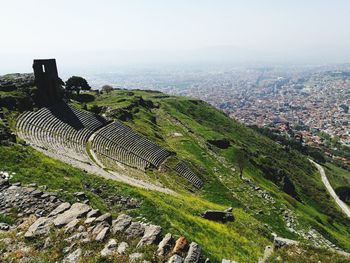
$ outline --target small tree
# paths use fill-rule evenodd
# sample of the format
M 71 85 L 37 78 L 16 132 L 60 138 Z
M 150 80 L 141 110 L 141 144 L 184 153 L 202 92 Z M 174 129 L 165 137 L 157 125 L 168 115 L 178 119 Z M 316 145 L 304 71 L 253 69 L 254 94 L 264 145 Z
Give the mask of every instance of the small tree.
M 83 78 L 78 76 L 71 76 L 66 82 L 66 90 L 71 92 L 74 91 L 79 95 L 80 90 L 90 90 L 91 88 L 87 81 Z
M 239 149 L 236 153 L 235 157 L 235 161 L 238 168 L 239 172 L 240 179 L 243 179 L 243 171 L 245 168 L 247 164 L 248 160 L 248 156 L 244 149 Z
M 114 88 L 112 86 L 108 85 L 104 85 L 103 87 L 102 85 L 101 91 L 106 92 L 108 94 L 112 91 L 113 91 Z

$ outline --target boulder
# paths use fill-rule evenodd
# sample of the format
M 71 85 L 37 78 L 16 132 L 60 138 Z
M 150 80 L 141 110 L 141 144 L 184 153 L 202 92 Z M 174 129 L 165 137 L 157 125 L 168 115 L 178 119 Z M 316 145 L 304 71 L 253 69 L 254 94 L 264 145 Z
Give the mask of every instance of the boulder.
M 143 236 L 137 245 L 137 248 L 141 247 L 145 245 L 150 245 L 158 241 L 162 229 L 160 226 L 154 225 L 150 225 L 145 227 L 144 235 Z
M 231 212 L 220 211 L 216 210 L 208 210 L 201 214 L 202 217 L 209 220 L 225 222 L 230 221 L 234 221 L 234 217 Z
M 222 259 L 222 263 L 238 263 L 235 261 L 226 259 Z
M 70 203 L 66 202 L 61 204 L 53 210 L 48 216 L 48 217 L 52 217 L 62 213 L 69 209 L 71 207 Z
M 81 217 L 87 214 L 91 209 L 91 207 L 85 204 L 80 203 L 76 203 L 72 205 L 69 210 L 67 210 L 63 213 L 58 215 L 53 221 L 56 227 L 61 227 L 67 224 L 73 220 Z
M 112 224 L 112 217 L 110 213 L 106 213 L 96 218 L 95 222 L 107 222 L 108 224 Z
M 171 249 L 175 242 L 173 241 L 175 241 L 171 234 L 169 233 L 167 233 L 160 243 L 159 243 L 157 251 L 158 256 L 165 256 Z
M 177 239 L 174 247 L 172 253 L 175 254 L 186 250 L 188 246 L 188 242 L 185 237 L 182 236 Z
M 105 257 L 110 255 L 115 252 L 117 247 L 117 243 L 115 239 L 110 239 L 103 249 L 100 254 L 101 254 L 101 256 Z
M 62 262 L 65 263 L 75 263 L 79 261 L 81 257 L 82 253 L 82 252 L 81 248 L 77 248 L 77 249 L 65 257 Z
M 134 239 L 143 235 L 144 231 L 145 230 L 143 225 L 139 222 L 132 222 L 129 227 L 125 230 L 125 233 L 128 239 Z
M 128 249 L 129 245 L 125 242 L 121 242 L 118 247 L 117 250 L 118 253 L 121 254 L 125 254 L 127 249 Z
M 44 217 L 40 217 L 30 226 L 24 236 L 26 237 L 24 238 L 31 238 L 42 235 L 45 235 L 49 233 L 50 227 L 52 225 L 52 221 L 50 218 Z
M 112 233 L 115 234 L 119 232 L 121 232 L 128 227 L 131 223 L 132 219 L 133 218 L 128 215 L 124 214 L 122 214 L 118 216 L 116 220 L 112 221 Z
M 198 263 L 200 259 L 201 253 L 201 248 L 197 243 L 193 242 L 192 242 L 189 247 L 189 250 L 186 257 L 184 261 L 184 263 Z
M 172 256 L 172 258 L 171 256 L 167 262 L 168 263 L 183 263 L 183 258 L 180 256 L 176 254 Z

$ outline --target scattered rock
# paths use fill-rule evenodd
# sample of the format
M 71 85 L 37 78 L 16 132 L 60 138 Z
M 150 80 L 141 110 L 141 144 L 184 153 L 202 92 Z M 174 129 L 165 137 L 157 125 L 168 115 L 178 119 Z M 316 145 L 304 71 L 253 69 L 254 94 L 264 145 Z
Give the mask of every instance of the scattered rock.
M 40 217 L 30 226 L 24 236 L 26 237 L 24 238 L 31 238 L 42 235 L 45 235 L 49 233 L 50 227 L 52 224 L 52 220 L 49 218 L 44 217 Z
M 110 239 L 101 252 L 101 256 L 105 257 L 110 255 L 115 252 L 117 245 L 117 243 L 115 239 Z
M 180 256 L 176 254 L 171 257 L 170 258 L 167 263 L 181 263 L 183 262 L 183 258 Z
M 172 233 L 167 233 L 160 243 L 159 243 L 157 251 L 158 256 L 165 256 L 171 249 L 175 242 L 174 243 L 174 239 L 171 234 Z
M 150 225 L 145 227 L 145 231 L 143 236 L 137 245 L 137 247 L 141 247 L 145 245 L 150 245 L 154 243 L 158 240 L 162 229 L 160 226 L 154 225 Z
M 127 249 L 128 249 L 129 245 L 125 242 L 121 242 L 118 247 L 117 250 L 118 253 L 121 254 L 125 254 Z
M 198 263 L 200 259 L 201 252 L 201 248 L 197 243 L 193 242 L 192 242 L 189 247 L 189 250 L 187 255 L 184 261 L 184 263 Z
M 122 214 L 118 216 L 116 220 L 112 221 L 112 233 L 115 234 L 119 232 L 121 232 L 128 227 L 131 223 L 132 219 L 133 218 L 128 215 L 124 214 Z

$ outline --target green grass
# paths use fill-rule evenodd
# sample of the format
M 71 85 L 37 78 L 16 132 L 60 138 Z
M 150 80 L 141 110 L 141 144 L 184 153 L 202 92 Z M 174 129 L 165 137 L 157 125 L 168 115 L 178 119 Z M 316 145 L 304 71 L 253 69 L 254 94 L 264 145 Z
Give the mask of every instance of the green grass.
M 57 191 L 60 197 L 71 202 L 75 201 L 74 192 L 83 191 L 87 194 L 92 206 L 103 211 L 110 211 L 115 217 L 120 211 L 120 207 L 107 206 L 103 198 L 94 194 L 86 186 L 96 187 L 103 186 L 105 196 L 120 195 L 133 197 L 142 201 L 142 208 L 126 211 L 133 216 L 141 216 L 146 218 L 150 221 L 163 227 L 164 233 L 169 232 L 179 235 L 184 235 L 189 239 L 199 243 L 214 262 L 219 262 L 222 256 L 228 257 L 243 262 L 252 262 L 260 257 L 264 247 L 269 243 L 269 234 L 261 223 L 228 200 L 223 203 L 208 201 L 204 198 L 188 193 L 184 193 L 177 197 L 132 187 L 114 181 L 108 180 L 89 174 L 46 156 L 28 147 L 18 145 L 14 146 L 0 146 L 0 155 L 5 157 L 0 159 L 0 166 L 2 170 L 16 173 L 12 180 L 24 183 L 22 184 L 35 183 L 48 186 L 48 191 Z M 235 222 L 223 224 L 202 219 L 199 214 L 207 209 L 224 209 L 229 205 L 234 207 Z
M 235 206 L 244 208 L 254 217 L 260 221 L 269 224 L 275 232 L 283 236 L 294 238 L 298 237 L 286 230 L 278 208 L 286 206 L 294 211 L 299 218 L 301 226 L 305 228 L 314 227 L 339 246 L 349 249 L 349 222 L 337 208 L 332 200 L 325 190 L 318 173 L 314 166 L 302 155 L 297 151 L 285 149 L 275 142 L 232 120 L 225 115 L 208 104 L 198 100 L 181 97 L 167 97 L 157 92 L 132 91 L 133 95 L 123 90 L 98 97 L 92 104 L 114 108 L 123 107 L 125 102 L 133 101 L 141 96 L 145 100 L 149 100 L 160 107 L 151 109 L 140 106 L 130 111 L 133 116 L 132 120 L 124 122 L 135 130 L 145 135 L 166 148 L 177 153 L 179 157 L 185 160 L 191 167 L 205 182 L 204 188 L 199 194 L 207 200 L 225 204 L 230 200 Z M 273 195 L 276 201 L 275 210 L 273 206 L 266 208 L 261 200 L 245 190 L 245 185 L 238 178 L 238 174 L 230 169 L 236 167 L 235 160 L 235 151 L 239 148 L 244 148 L 250 155 L 250 162 L 244 172 L 245 177 L 253 179 L 258 185 L 267 190 Z M 281 191 L 283 187 L 278 181 L 278 173 L 285 175 L 295 187 L 298 201 Z M 210 154 L 206 141 L 218 138 L 226 138 L 230 140 L 232 146 L 224 150 L 217 149 Z M 271 210 L 270 214 L 254 215 L 258 209 Z M 229 189 L 244 189 L 233 197 Z M 173 136 L 174 132 L 182 136 Z
M 265 246 L 271 242 L 270 235 L 272 231 L 281 236 L 296 239 L 301 238 L 287 229 L 281 215 L 281 209 L 290 209 L 298 219 L 300 229 L 315 229 L 343 249 L 350 250 L 350 232 L 349 221 L 337 208 L 323 186 L 317 171 L 304 156 L 298 152 L 284 148 L 280 145 L 231 119 L 205 102 L 181 97 L 166 96 L 160 92 L 116 90 L 109 94 L 97 95 L 94 100 L 86 103 L 88 109 L 94 106 L 126 111 L 132 118 L 123 123 L 169 150 L 177 153 L 176 157 L 186 162 L 190 167 L 204 182 L 204 188 L 193 193 L 184 189 L 187 183 L 172 171 L 162 172 L 150 169 L 144 176 L 148 176 L 150 181 L 158 181 L 177 192 L 178 197 L 140 189 L 95 176 L 52 159 L 27 147 L 19 146 L 0 146 L 0 169 L 17 173 L 13 180 L 25 183 L 35 183 L 48 186 L 49 190 L 58 192 L 61 197 L 69 201 L 75 201 L 73 193 L 79 191 L 85 191 L 93 206 L 116 215 L 123 209 L 119 206 L 108 206 L 103 197 L 117 194 L 133 197 L 142 201 L 141 208 L 127 211 L 131 215 L 144 217 L 153 222 L 162 226 L 165 232 L 181 235 L 199 243 L 214 262 L 219 262 L 223 258 L 228 258 L 243 262 L 256 262 L 263 252 Z M 274 198 L 275 203 L 267 203 L 239 177 L 235 160 L 236 150 L 244 148 L 250 156 L 244 171 L 244 177 L 249 178 L 266 191 Z M 207 209 L 224 209 L 232 206 L 235 222 L 223 224 L 208 221 L 201 218 L 198 214 Z M 207 144 L 207 140 L 222 138 L 230 140 L 231 147 L 225 149 L 218 149 Z M 288 195 L 284 190 L 284 184 L 287 177 L 295 189 L 295 196 Z M 89 187 L 103 187 L 103 196 L 98 196 L 91 192 Z M 344 183 L 346 173 L 339 178 L 334 176 L 338 182 Z M 76 107 L 82 108 L 84 104 L 74 101 Z M 175 159 L 170 159 L 168 165 L 174 165 Z M 330 169 L 338 172 L 335 166 Z

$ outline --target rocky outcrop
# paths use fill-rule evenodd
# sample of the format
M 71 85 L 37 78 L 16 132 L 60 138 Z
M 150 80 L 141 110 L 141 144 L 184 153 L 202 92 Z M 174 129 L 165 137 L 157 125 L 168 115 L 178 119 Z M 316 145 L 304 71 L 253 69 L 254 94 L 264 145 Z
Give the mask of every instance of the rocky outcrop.
M 215 210 L 208 210 L 204 212 L 200 215 L 204 218 L 210 220 L 224 222 L 230 221 L 234 221 L 234 217 L 232 214 L 232 212 L 221 211 Z
M 91 209 L 91 207 L 85 204 L 81 203 L 76 203 L 72 205 L 70 209 L 61 214 L 60 214 L 55 218 L 53 222 L 56 227 L 61 227 L 76 219 L 81 217 L 87 214 Z
M 28 216 L 32 214 L 36 215 L 38 217 L 46 216 L 58 206 L 63 202 L 58 199 L 56 193 L 44 193 L 38 190 L 32 186 L 21 186 L 21 184 L 17 184 L 9 185 L 9 178 L 5 178 L 1 176 L 0 179 L 0 214 L 6 215 L 10 214 L 12 210 L 16 210 L 19 216 L 19 217 Z
M 64 255 L 61 262 L 79 262 L 84 256 L 96 253 L 103 257 L 116 256 L 125 259 L 129 258 L 129 262 L 152 262 L 157 259 L 160 262 L 175 262 L 197 263 L 201 258 L 201 249 L 198 244 L 193 242 L 189 245 L 185 237 L 179 237 L 175 243 L 175 238 L 169 233 L 162 237 L 162 228 L 157 225 L 142 223 L 125 214 L 120 214 L 114 221 L 110 213 L 101 214 L 99 210 L 93 209 L 88 205 L 83 203 L 70 203 L 61 201 L 53 194 L 43 192 L 34 185 L 23 187 L 18 183 L 11 185 L 5 180 L 1 181 L 0 195 L 0 199 L 5 200 L 6 207 L 0 203 L 0 207 L 7 209 L 11 209 L 14 207 L 25 208 L 22 204 L 10 196 L 4 196 L 3 193 L 17 194 L 31 200 L 37 200 L 41 205 L 42 199 L 47 202 L 50 209 L 44 209 L 45 216 L 38 216 L 35 210 L 27 210 L 32 212 L 29 218 L 24 220 L 23 224 L 16 226 L 26 231 L 20 231 L 18 235 L 30 239 L 40 238 L 44 241 L 42 245 L 41 249 L 48 249 L 53 246 L 54 242 L 52 234 L 58 229 L 63 229 L 58 232 L 64 235 L 63 240 L 69 245 L 60 251 Z M 103 250 L 98 251 L 85 251 L 83 244 L 89 243 L 96 241 L 102 243 Z M 147 261 L 149 253 L 144 253 L 144 246 L 150 246 L 150 249 L 154 249 L 153 258 L 148 258 L 152 261 Z M 0 223 L 0 230 L 5 231 L 17 227 L 2 223 Z M 21 210 L 20 216 L 24 216 L 26 210 Z

